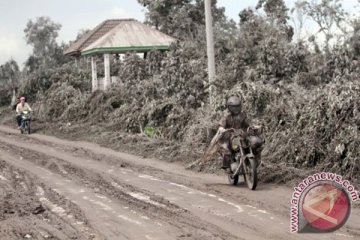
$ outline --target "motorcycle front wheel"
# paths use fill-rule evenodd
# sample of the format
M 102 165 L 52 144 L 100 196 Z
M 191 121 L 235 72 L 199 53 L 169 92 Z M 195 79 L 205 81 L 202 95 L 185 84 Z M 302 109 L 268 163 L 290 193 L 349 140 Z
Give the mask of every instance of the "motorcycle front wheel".
M 30 134 L 31 130 L 30 132 L 30 121 L 28 121 L 25 123 L 25 127 L 27 134 Z
M 245 182 L 246 182 L 249 189 L 254 190 L 256 189 L 257 185 L 257 170 L 255 161 L 253 158 L 249 158 L 245 160 L 244 165 L 245 171 L 244 176 Z
M 233 174 L 228 174 L 228 177 L 229 183 L 233 185 L 237 185 L 239 180 L 239 175 L 233 176 Z

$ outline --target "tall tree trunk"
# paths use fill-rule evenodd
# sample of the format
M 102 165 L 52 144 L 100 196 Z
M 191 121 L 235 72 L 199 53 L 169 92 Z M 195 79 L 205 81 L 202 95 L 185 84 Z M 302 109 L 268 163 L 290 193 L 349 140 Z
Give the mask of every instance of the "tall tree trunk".
M 16 92 L 14 87 L 12 90 L 11 105 L 12 106 L 14 106 L 16 103 Z

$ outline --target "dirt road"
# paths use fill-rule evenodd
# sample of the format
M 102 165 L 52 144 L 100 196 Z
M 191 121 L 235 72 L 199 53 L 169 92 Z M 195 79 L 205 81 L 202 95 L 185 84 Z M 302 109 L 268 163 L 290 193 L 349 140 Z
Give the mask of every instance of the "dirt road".
M 37 134 L 27 135 L 20 135 L 18 131 L 0 126 L 0 239 L 163 239 L 360 239 L 360 213 L 358 209 L 354 209 L 346 225 L 335 233 L 316 235 L 289 234 L 289 209 L 292 190 L 286 187 L 260 184 L 256 191 L 251 191 L 242 184 L 236 187 L 228 185 L 226 177 L 188 172 L 179 164 L 138 157 L 108 149 L 86 142 L 74 142 Z

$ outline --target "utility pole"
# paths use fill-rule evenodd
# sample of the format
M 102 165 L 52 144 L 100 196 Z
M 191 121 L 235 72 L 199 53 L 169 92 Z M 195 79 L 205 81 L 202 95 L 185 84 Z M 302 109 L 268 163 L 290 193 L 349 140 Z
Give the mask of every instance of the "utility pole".
M 206 30 L 207 48 L 208 66 L 209 86 L 209 90 L 210 104 L 212 107 L 213 103 L 214 93 L 215 88 L 214 84 L 215 78 L 215 67 L 214 50 L 213 29 L 213 23 L 211 9 L 211 0 L 204 0 L 205 4 L 205 12 Z

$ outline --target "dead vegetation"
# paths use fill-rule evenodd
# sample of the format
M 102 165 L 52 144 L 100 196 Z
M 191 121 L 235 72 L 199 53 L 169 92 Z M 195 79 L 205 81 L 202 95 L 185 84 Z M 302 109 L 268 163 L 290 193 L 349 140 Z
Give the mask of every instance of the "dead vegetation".
M 214 107 L 208 105 L 207 61 L 204 45 L 203 22 L 195 23 L 199 32 L 189 32 L 175 26 L 165 25 L 163 31 L 183 36 L 180 41 L 172 46 L 168 53 L 150 52 L 145 60 L 131 53 L 122 62 L 112 63 L 113 74 L 117 74 L 121 80 L 107 92 L 98 91 L 90 93 L 90 66 L 76 68 L 70 63 L 51 69 L 41 69 L 30 74 L 20 90 L 36 102 L 37 116 L 40 120 L 60 124 L 62 131 L 78 131 L 82 134 L 94 134 L 90 138 L 111 145 L 125 145 L 132 151 L 141 148 L 148 149 L 147 154 L 190 162 L 199 157 L 216 132 L 218 120 L 222 114 L 226 97 L 235 93 L 241 95 L 244 100 L 244 109 L 253 120 L 264 125 L 266 141 L 263 157 L 266 165 L 261 171 L 263 181 L 286 182 L 290 179 L 299 178 L 313 171 L 333 171 L 354 182 L 359 182 L 359 143 L 360 117 L 359 113 L 360 89 L 359 77 L 360 73 L 359 54 L 356 38 L 359 34 L 359 26 L 354 22 L 354 32 L 342 43 L 322 51 L 312 37 L 309 41 L 291 41 L 293 34 L 291 27 L 287 24 L 288 13 L 283 1 L 270 1 L 280 6 L 273 15 L 272 8 L 265 9 L 266 16 L 261 16 L 251 9 L 240 11 L 240 32 L 232 21 L 225 20 L 223 11 L 218 9 L 216 21 L 216 30 L 223 38 L 216 37 L 217 80 L 217 94 Z M 186 4 L 187 8 L 203 9 L 200 2 Z M 69 126 L 73 126 L 85 126 L 97 129 L 92 132 Z M 150 11 L 157 13 L 158 9 L 149 2 L 145 1 Z M 167 21 L 168 15 L 160 15 L 160 20 Z M 170 3 L 163 8 L 174 9 Z M 210 169 L 218 166 L 215 160 Z M 187 18 L 191 23 L 193 15 Z
M 280 81 L 276 84 L 262 81 L 252 81 L 250 72 L 246 72 L 250 77 L 236 83 L 233 87 L 218 94 L 215 109 L 206 104 L 207 94 L 203 79 L 200 82 L 200 77 L 192 77 L 198 73 L 191 60 L 185 64 L 179 60 L 173 69 L 186 68 L 174 79 L 174 71 L 165 66 L 153 74 L 146 74 L 144 79 L 138 76 L 131 80 L 122 74 L 123 81 L 107 92 L 100 91 L 88 93 L 65 82 L 54 83 L 43 96 L 44 102 L 39 101 L 39 118 L 45 121 L 78 124 L 89 126 L 101 125 L 96 134 L 101 134 L 101 138 L 92 136 L 88 138 L 117 147 L 125 143 L 131 151 L 156 157 L 162 156 L 171 160 L 181 160 L 189 163 L 199 158 L 216 132 L 217 123 L 223 112 L 225 98 L 232 94 L 240 94 L 244 100 L 244 109 L 255 122 L 265 125 L 266 145 L 264 151 L 265 168 L 261 170 L 265 181 L 285 182 L 294 177 L 301 177 L 313 171 L 329 171 L 341 174 L 349 180 L 358 181 L 359 171 L 358 163 L 359 155 L 357 148 L 359 144 L 359 97 L 360 86 L 353 74 L 340 76 L 335 80 L 315 86 L 304 86 L 297 79 L 304 76 L 300 73 L 290 82 Z M 164 57 L 163 62 L 171 62 L 175 51 Z M 111 143 L 119 132 L 125 132 L 123 136 L 117 139 L 118 143 Z M 207 170 L 211 171 L 219 165 L 215 160 Z M 128 61 L 123 67 L 126 71 Z M 136 59 L 135 64 L 143 60 Z M 182 77 L 181 73 L 189 77 Z M 148 66 L 145 61 L 144 68 Z

